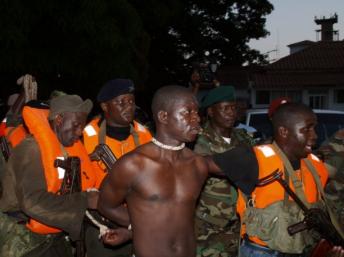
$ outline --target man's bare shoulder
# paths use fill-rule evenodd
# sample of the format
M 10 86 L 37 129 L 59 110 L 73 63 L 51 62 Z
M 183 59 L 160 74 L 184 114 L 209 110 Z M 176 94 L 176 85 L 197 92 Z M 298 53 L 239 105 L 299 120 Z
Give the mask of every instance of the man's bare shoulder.
M 188 148 L 184 148 L 186 149 L 183 149 L 183 158 L 185 162 L 185 164 L 191 164 L 197 171 L 198 172 L 204 174 L 202 175 L 207 175 L 209 169 L 208 167 L 208 163 L 205 157 L 195 152 Z
M 200 164 L 206 163 L 205 162 L 205 158 L 201 155 L 197 153 L 196 153 L 190 149 L 189 148 L 185 148 L 183 153 L 185 158 L 191 159 L 192 160 Z
M 153 159 L 155 154 L 155 152 L 156 150 L 154 145 L 150 143 L 146 143 L 146 144 L 141 145 L 136 148 L 132 151 L 125 155 L 125 157 L 129 158 L 135 160 L 133 159 L 139 158 L 140 162 L 142 160 L 146 160 Z
M 136 148 L 132 151 L 124 155 L 116 162 L 116 166 L 121 166 L 121 167 L 125 166 L 127 170 L 137 170 L 138 168 L 142 169 L 142 166 L 148 162 L 150 162 L 153 160 L 154 154 L 153 155 L 154 150 L 151 145 L 147 143 Z
M 116 177 L 118 180 L 130 182 L 130 184 L 134 181 L 138 180 L 142 177 L 146 176 L 147 174 L 151 174 L 162 169 L 164 161 L 158 158 L 159 154 L 155 146 L 149 143 L 147 143 L 136 148 L 132 151 L 126 154 L 119 158 L 112 168 L 110 172 L 110 177 Z
M 142 175 L 144 170 L 147 169 L 147 160 L 149 160 L 145 153 L 135 149 L 130 152 L 125 154 L 116 161 L 109 172 L 108 177 L 109 180 L 118 183 L 119 181 L 123 184 L 131 184 L 133 180 L 135 180 Z
M 127 169 L 132 170 L 138 170 L 143 171 L 147 168 L 151 169 L 153 166 L 156 167 L 162 165 L 168 161 L 164 159 L 161 155 L 158 147 L 151 143 L 146 144 L 142 145 L 127 154 L 126 154 L 119 159 L 120 164 L 126 166 Z M 207 173 L 208 171 L 208 163 L 206 159 L 202 156 L 194 152 L 188 148 L 184 148 L 182 151 L 180 156 L 177 161 L 183 163 L 187 164 L 191 164 L 200 171 Z
M 193 153 L 193 157 L 198 168 L 201 171 L 205 173 L 208 173 L 209 171 L 209 163 L 207 159 L 208 158 L 204 156 L 194 152 L 191 153 Z

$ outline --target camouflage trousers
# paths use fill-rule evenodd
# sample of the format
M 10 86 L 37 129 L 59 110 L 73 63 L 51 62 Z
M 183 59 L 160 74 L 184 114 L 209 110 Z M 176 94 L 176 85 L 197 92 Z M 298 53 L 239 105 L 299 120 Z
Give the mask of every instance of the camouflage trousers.
M 217 226 L 200 219 L 196 216 L 195 223 L 195 229 L 197 240 L 197 257 L 236 257 L 238 252 L 239 238 L 240 228 L 240 224 L 239 220 L 235 220 L 231 225 L 224 228 L 221 228 Z
M 72 249 L 69 242 L 67 242 L 62 234 L 50 236 L 36 234 L 27 229 L 24 225 L 18 224 L 16 219 L 12 218 L 7 215 L 0 212 L 0 256 L 9 257 L 72 257 Z

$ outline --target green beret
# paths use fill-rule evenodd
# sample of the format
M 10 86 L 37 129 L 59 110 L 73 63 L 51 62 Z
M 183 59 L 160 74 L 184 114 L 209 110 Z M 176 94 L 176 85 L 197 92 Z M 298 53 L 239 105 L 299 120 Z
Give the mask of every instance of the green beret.
M 236 100 L 235 94 L 235 90 L 233 86 L 219 86 L 209 91 L 209 92 L 204 98 L 201 103 L 201 108 L 206 108 L 210 106 L 219 102 L 227 101 L 231 102 Z

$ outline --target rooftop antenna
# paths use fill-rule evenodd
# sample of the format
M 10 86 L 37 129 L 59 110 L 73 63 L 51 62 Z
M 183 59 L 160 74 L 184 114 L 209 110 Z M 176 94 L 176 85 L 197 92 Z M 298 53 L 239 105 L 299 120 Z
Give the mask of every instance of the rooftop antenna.
M 321 26 L 321 28 L 316 30 L 316 35 L 317 41 L 319 38 L 319 33 L 321 36 L 321 41 L 328 41 L 339 40 L 339 31 L 333 29 L 333 25 L 338 22 L 338 16 L 336 13 L 328 18 L 325 17 L 325 16 L 317 18 L 319 17 L 315 16 L 314 20 L 316 24 Z
M 277 29 L 276 33 L 277 37 L 276 50 L 276 60 L 280 59 L 280 43 L 279 30 Z

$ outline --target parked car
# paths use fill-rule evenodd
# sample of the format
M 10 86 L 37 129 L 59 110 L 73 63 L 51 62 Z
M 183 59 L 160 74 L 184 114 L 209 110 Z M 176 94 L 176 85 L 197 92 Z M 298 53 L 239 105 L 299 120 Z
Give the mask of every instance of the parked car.
M 344 111 L 329 110 L 319 109 L 312 110 L 316 113 L 318 119 L 318 123 L 316 127 L 316 130 L 318 137 L 316 144 L 316 147 L 320 146 L 321 143 L 332 135 L 338 130 L 344 128 Z M 265 109 L 249 109 L 246 113 L 246 125 L 253 127 L 257 130 L 257 137 L 259 137 L 263 140 L 270 138 L 272 135 L 272 126 L 267 114 L 269 110 Z

